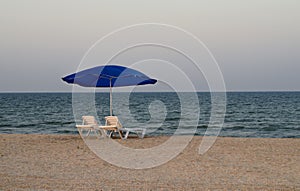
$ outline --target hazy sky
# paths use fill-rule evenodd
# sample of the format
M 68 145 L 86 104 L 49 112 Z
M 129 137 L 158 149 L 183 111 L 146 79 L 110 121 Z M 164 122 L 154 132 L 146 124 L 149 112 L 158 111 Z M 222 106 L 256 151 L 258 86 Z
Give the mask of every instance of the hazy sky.
M 0 0 L 0 7 L 0 91 L 71 91 L 72 87 L 62 82 L 60 78 L 75 71 L 88 48 L 100 38 L 114 30 L 128 25 L 147 22 L 154 22 L 170 24 L 180 27 L 194 34 L 205 43 L 215 57 L 222 71 L 227 89 L 231 91 L 280 90 L 300 90 L 300 0 L 211 0 L 201 1 L 197 0 L 193 1 L 157 0 L 145 1 L 141 0 L 131 1 L 76 1 L 54 0 L 50 1 L 30 0 L 23 1 L 7 0 Z

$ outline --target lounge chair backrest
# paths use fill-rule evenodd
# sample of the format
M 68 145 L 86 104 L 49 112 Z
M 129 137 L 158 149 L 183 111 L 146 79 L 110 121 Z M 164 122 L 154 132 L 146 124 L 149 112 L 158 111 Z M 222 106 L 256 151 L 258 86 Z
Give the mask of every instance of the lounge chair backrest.
M 96 122 L 98 121 L 96 121 L 94 116 L 82 116 L 84 126 L 85 125 L 96 125 L 96 127 L 98 123 Z
M 122 126 L 120 122 L 119 121 L 117 116 L 107 116 L 106 118 L 105 116 L 106 124 L 106 125 L 110 126 L 108 125 L 116 126 L 118 128 L 122 128 Z

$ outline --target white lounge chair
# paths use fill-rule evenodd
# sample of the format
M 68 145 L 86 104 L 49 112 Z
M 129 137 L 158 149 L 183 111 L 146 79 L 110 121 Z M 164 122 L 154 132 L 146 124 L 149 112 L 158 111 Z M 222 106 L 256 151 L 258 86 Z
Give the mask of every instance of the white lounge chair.
M 145 132 L 146 134 L 146 129 L 138 128 L 123 128 L 122 125 L 119 120 L 117 116 L 108 116 L 104 118 L 106 121 L 105 126 L 101 126 L 99 127 L 105 130 L 110 131 L 109 137 L 110 137 L 114 134 L 112 133 L 118 133 L 122 139 L 127 139 L 129 133 L 134 133 L 138 135 L 138 137 L 143 138 L 144 138 Z
M 93 132 L 94 132 L 98 138 L 102 137 L 105 133 L 99 126 L 97 122 L 94 117 L 95 116 L 82 116 L 82 121 L 83 119 L 82 125 L 76 125 L 77 129 L 78 128 L 80 135 L 84 137 L 88 137 L 92 131 Z M 85 132 L 87 133 L 84 133 Z

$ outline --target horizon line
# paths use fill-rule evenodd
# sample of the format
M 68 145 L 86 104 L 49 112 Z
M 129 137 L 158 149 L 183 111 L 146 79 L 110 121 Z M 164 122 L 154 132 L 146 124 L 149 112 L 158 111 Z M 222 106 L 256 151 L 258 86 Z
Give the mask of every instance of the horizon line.
M 263 93 L 272 92 L 300 92 L 300 90 L 237 90 L 219 91 L 207 91 L 202 90 L 198 91 L 179 91 L 175 92 L 169 91 L 136 91 L 133 93 L 178 93 L 176 92 L 185 93 L 190 93 L 194 92 L 201 93 L 208 93 L 212 92 L 217 93 L 249 93 L 254 92 L 252 93 L 259 92 Z M 93 93 L 91 92 L 81 92 L 63 91 L 0 91 L 0 94 L 11 93 Z M 119 91 L 115 92 L 113 93 L 128 93 L 129 91 Z M 96 92 L 95 90 L 95 93 L 109 93 L 109 91 L 105 92 Z

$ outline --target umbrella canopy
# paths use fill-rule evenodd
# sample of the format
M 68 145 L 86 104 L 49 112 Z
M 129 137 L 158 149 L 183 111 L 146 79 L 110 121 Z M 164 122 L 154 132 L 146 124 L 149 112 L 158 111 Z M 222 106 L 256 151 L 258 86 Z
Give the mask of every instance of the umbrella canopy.
M 75 73 L 69 75 L 62 78 L 62 80 L 68 83 L 73 84 L 77 84 L 84 87 L 91 87 L 110 88 L 110 115 L 112 115 L 112 87 L 118 87 L 131 86 L 151 84 L 154 84 L 158 81 L 150 78 L 144 74 L 136 70 L 122 66 L 112 65 L 106 65 L 102 66 L 98 66 Z

